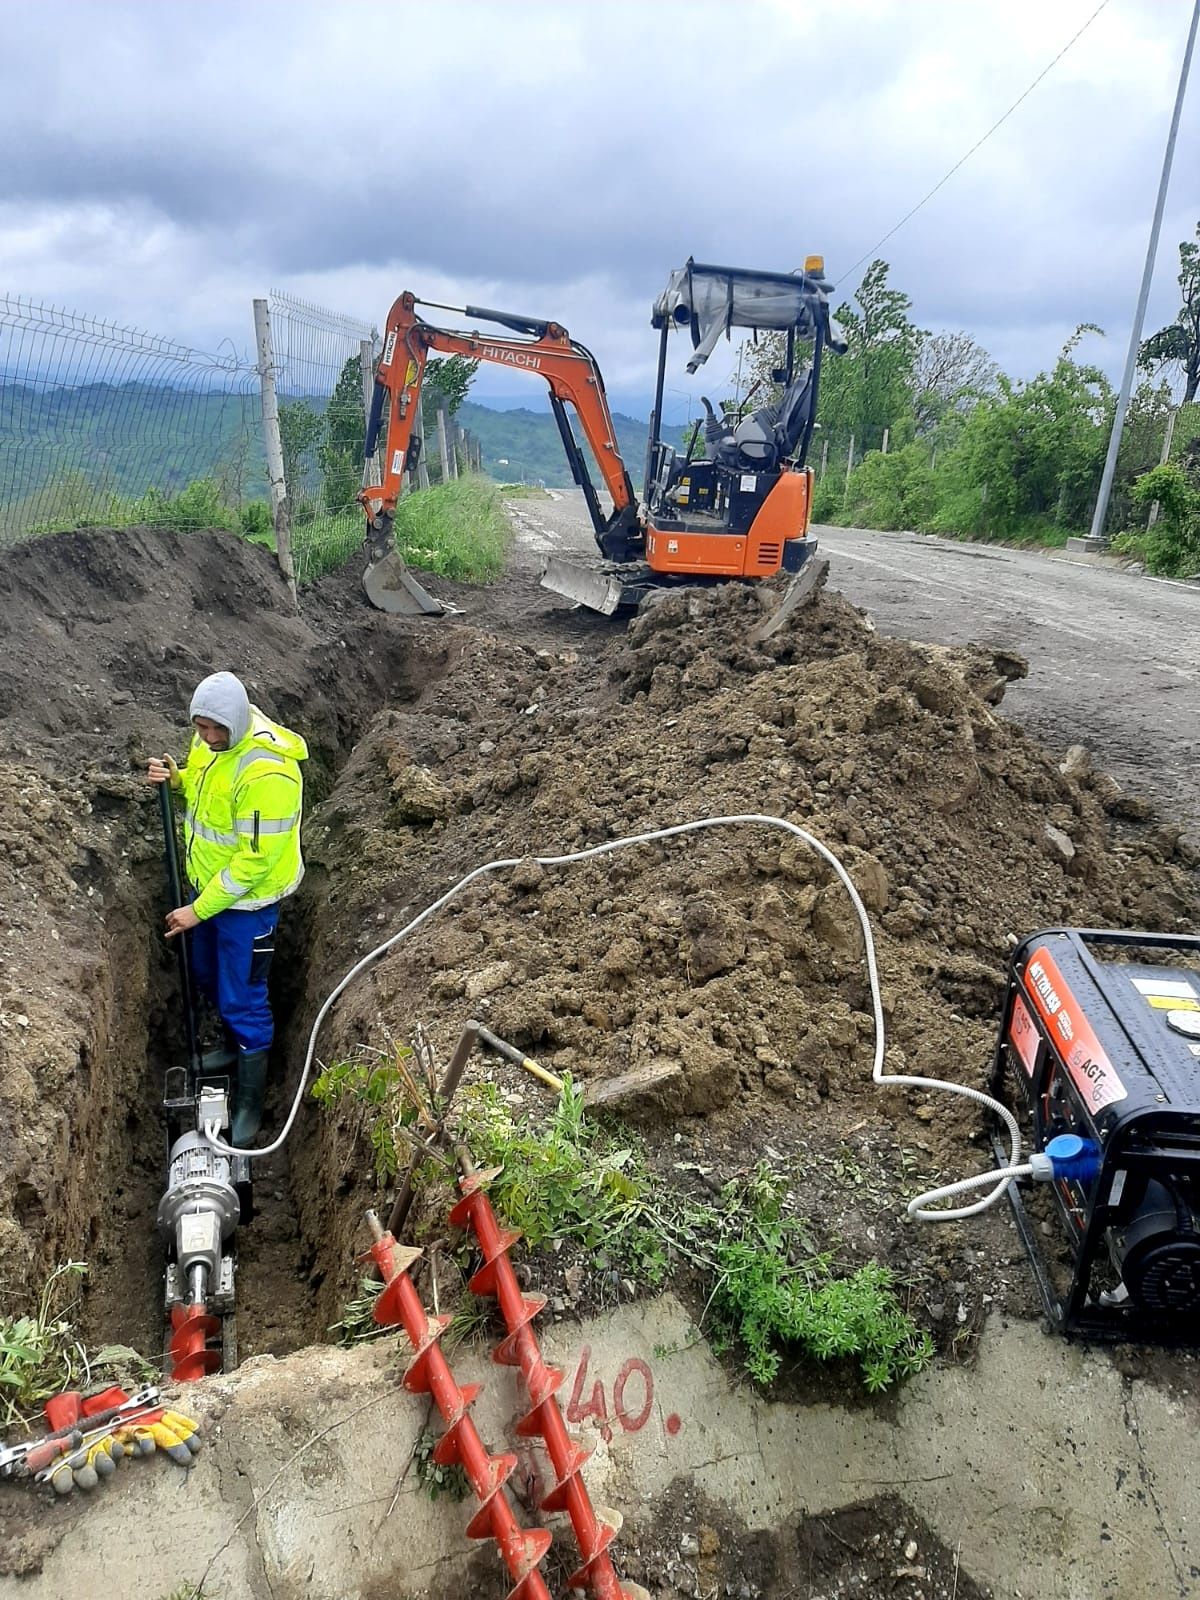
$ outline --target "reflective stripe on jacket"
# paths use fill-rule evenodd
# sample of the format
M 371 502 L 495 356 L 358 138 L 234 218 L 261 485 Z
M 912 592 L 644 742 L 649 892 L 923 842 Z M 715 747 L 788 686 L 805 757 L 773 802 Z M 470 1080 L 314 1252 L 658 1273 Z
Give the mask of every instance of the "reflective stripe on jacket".
M 214 752 L 196 735 L 181 773 L 181 787 L 186 803 L 184 830 L 186 872 L 197 893 L 192 905 L 202 920 L 230 908 L 257 910 L 292 894 L 304 875 L 300 841 L 302 781 L 299 763 L 308 756 L 304 739 L 251 706 L 251 727 L 246 737 L 226 751 Z

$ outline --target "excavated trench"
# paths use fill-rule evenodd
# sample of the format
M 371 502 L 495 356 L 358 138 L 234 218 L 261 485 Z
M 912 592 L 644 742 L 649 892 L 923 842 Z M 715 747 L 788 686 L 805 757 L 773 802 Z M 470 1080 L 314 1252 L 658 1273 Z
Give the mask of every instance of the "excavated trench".
M 161 1349 L 163 1248 L 154 1221 L 166 1174 L 166 1136 L 161 1104 L 164 1073 L 185 1051 L 176 960 L 159 935 L 167 898 L 161 827 L 155 796 L 139 777 L 148 754 L 179 749 L 186 736 L 186 704 L 195 679 L 219 665 L 235 666 L 265 710 L 304 731 L 311 752 L 305 768 L 307 812 L 321 806 L 360 733 L 381 706 L 412 704 L 437 680 L 448 659 L 447 637 L 416 633 L 361 606 L 350 582 L 298 617 L 266 560 L 235 540 L 148 532 L 63 536 L 12 552 L 0 577 L 0 613 L 9 647 L 0 675 L 0 802 L 5 802 L 0 877 L 0 1222 L 7 1293 L 28 1303 L 28 1289 L 66 1259 L 88 1263 L 79 1320 L 90 1344 L 123 1344 L 153 1356 Z M 238 1353 L 283 1353 L 321 1337 L 327 1320 L 315 1291 L 329 1269 L 320 1238 L 301 1232 L 291 1165 L 303 1166 L 307 1151 L 304 1118 L 287 1149 L 255 1166 L 255 1221 L 239 1233 Z M 311 1015 L 306 951 L 324 891 L 318 872 L 285 909 L 272 983 L 277 1018 Z M 296 1030 L 283 1026 L 273 1061 L 267 1124 L 278 1126 L 291 1098 Z

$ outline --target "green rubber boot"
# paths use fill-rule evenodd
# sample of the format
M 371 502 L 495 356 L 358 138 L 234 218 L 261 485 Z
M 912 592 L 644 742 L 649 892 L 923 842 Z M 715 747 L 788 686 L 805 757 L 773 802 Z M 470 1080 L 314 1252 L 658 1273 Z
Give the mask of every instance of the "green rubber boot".
M 237 1083 L 231 1137 L 231 1142 L 236 1146 L 244 1146 L 258 1133 L 262 1119 L 268 1060 L 268 1050 L 239 1053 Z

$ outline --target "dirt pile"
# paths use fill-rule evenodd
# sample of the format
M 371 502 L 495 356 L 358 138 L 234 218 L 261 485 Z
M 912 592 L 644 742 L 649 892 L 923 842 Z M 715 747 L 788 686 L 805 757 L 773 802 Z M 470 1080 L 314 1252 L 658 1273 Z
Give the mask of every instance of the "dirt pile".
M 157 808 L 139 776 L 146 754 L 179 745 L 190 688 L 211 667 L 235 665 L 263 706 L 310 739 L 308 878 L 286 920 L 277 994 L 294 1068 L 318 1001 L 353 961 L 482 860 L 560 852 L 699 817 L 768 811 L 808 827 L 843 857 L 867 901 L 881 946 L 892 1069 L 984 1078 L 1005 960 L 1013 937 L 1054 922 L 1174 927 L 1195 919 L 1194 865 L 1171 827 L 1112 821 L 1127 799 L 1076 754 L 1067 772 L 994 710 L 1016 661 L 882 640 L 854 608 L 826 594 L 758 649 L 747 642 L 766 593 L 730 588 L 664 597 L 626 630 L 572 627 L 548 610 L 540 644 L 524 583 L 519 640 L 459 619 L 419 628 L 368 611 L 349 578 L 324 583 L 297 614 L 268 557 L 231 537 L 140 532 L 70 534 L 14 550 L 0 569 L 0 613 L 11 648 L 0 668 L 0 1236 L 14 1281 L 68 1255 L 93 1262 L 95 1324 L 109 1337 L 154 1340 L 158 1293 L 151 1220 L 162 1179 L 159 1074 L 179 1038 L 172 962 L 156 937 L 163 897 Z M 849 1259 L 877 1254 L 920 1276 L 931 1317 L 974 1317 L 995 1286 L 958 1290 L 982 1235 L 904 1228 L 897 1193 L 979 1159 L 963 1147 L 973 1121 L 958 1109 L 870 1087 L 871 1032 L 857 929 L 832 874 L 798 841 L 747 827 L 632 849 L 570 870 L 523 866 L 476 886 L 347 994 L 321 1042 L 322 1059 L 424 1022 L 444 1053 L 470 1013 L 585 1084 L 644 1069 L 657 1086 L 621 1109 L 641 1125 L 664 1175 L 706 1163 L 718 1178 L 765 1155 L 793 1173 L 798 1202 Z M 259 1173 L 266 1218 L 246 1235 L 244 1282 L 260 1299 L 269 1349 L 296 1343 L 336 1319 L 348 1279 L 371 1159 L 347 1124 L 309 1108 L 287 1161 Z M 481 618 L 516 603 L 502 586 L 476 601 Z
M 663 598 L 591 661 L 466 632 L 439 690 L 415 712 L 382 713 L 360 744 L 306 838 L 322 887 L 311 930 L 313 972 L 332 979 L 462 875 L 489 859 L 555 854 L 697 818 L 749 812 L 784 816 L 816 834 L 843 859 L 870 909 L 878 941 L 889 1030 L 888 1069 L 984 1083 L 1008 953 L 1015 939 L 1050 923 L 1178 928 L 1196 920 L 1195 861 L 1169 826 L 1113 830 L 1121 791 L 1077 756 L 1069 772 L 994 709 L 1019 662 L 978 652 L 933 651 L 882 638 L 846 601 L 826 594 L 757 650 L 746 641 L 764 597 L 733 586 Z M 643 1068 L 659 1087 L 621 1108 L 640 1122 L 665 1174 L 704 1163 L 719 1177 L 766 1155 L 792 1172 L 799 1205 L 849 1260 L 880 1256 L 917 1280 L 929 1315 L 955 1333 L 1005 1287 L 1014 1250 L 1003 1218 L 974 1231 L 904 1227 L 900 1202 L 923 1178 L 974 1169 L 982 1157 L 965 1146 L 976 1119 L 953 1104 L 871 1086 L 872 1033 L 858 929 L 834 875 L 799 841 L 748 826 L 642 847 L 570 868 L 521 867 L 472 887 L 347 994 L 320 1049 L 323 1059 L 424 1022 L 445 1051 L 469 1014 L 586 1085 Z M 307 1231 L 332 1237 L 356 1219 L 344 1196 L 302 1189 Z M 370 1169 L 343 1127 L 321 1128 L 339 1165 Z M 986 1244 L 994 1262 L 986 1273 L 966 1270 Z

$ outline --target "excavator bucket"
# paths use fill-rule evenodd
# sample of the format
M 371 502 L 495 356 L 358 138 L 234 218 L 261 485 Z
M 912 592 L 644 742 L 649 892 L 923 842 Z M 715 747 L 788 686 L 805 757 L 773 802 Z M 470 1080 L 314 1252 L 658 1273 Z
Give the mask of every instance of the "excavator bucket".
M 619 577 L 601 572 L 580 563 L 568 561 L 558 557 L 548 557 L 545 562 L 540 582 L 541 586 L 605 615 L 611 615 L 623 605 L 636 605 L 642 595 Z
M 438 616 L 446 615 L 447 607 L 428 593 L 412 575 L 399 553 L 393 550 L 379 560 L 367 566 L 363 576 L 363 587 L 371 604 L 376 608 L 392 614 Z

